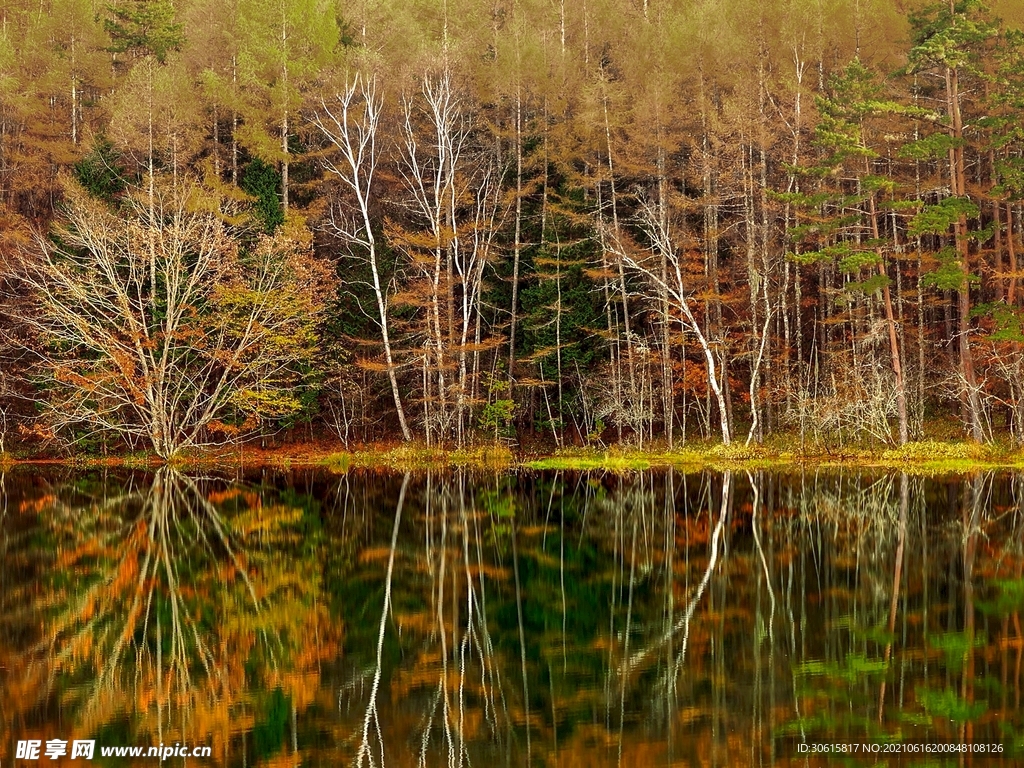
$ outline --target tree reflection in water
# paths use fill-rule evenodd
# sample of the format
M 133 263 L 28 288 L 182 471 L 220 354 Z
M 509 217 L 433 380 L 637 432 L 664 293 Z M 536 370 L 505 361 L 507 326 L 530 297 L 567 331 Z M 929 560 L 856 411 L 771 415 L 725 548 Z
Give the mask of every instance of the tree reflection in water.
M 465 475 L 437 477 L 429 473 L 419 485 L 414 518 L 408 527 L 418 529 L 416 537 L 398 538 L 410 477 L 403 478 L 388 551 L 363 550 L 361 558 L 368 561 L 386 560 L 381 614 L 379 619 L 374 663 L 359 666 L 342 688 L 342 696 L 359 694 L 358 679 L 372 678 L 354 761 L 355 765 L 385 765 L 389 751 L 378 714 L 378 692 L 382 674 L 385 641 L 401 646 L 401 653 L 415 660 L 415 666 L 390 670 L 389 709 L 398 701 L 414 703 L 419 722 L 405 743 L 415 743 L 418 763 L 433 764 L 435 755 L 443 755 L 448 765 L 463 766 L 470 761 L 469 743 L 490 740 L 500 749 L 515 722 L 528 722 L 520 713 L 509 713 L 501 670 L 509 658 L 499 662 L 489 628 L 487 598 L 490 581 L 509 579 L 505 565 L 488 561 L 489 545 L 515 548 L 514 509 L 485 489 L 478 497 Z M 391 595 L 397 566 L 403 597 L 394 608 Z M 395 713 L 392 708 L 387 725 L 395 725 Z M 355 652 L 366 644 L 357 640 Z
M 167 470 L 140 479 L 23 484 L 5 495 L 0 633 L 0 714 L 6 733 L 28 738 L 104 736 L 108 743 L 212 743 L 219 765 L 480 766 L 789 765 L 799 741 L 993 741 L 1024 755 L 1024 714 L 1021 709 L 1024 589 L 1024 479 L 1013 473 L 928 478 L 881 472 L 642 472 L 614 475 L 557 472 L 483 476 L 464 473 L 287 474 L 250 483 L 190 478 Z M 0 761 L 13 747 L 0 742 Z
M 41 636 L 21 661 L 20 699 L 7 703 L 31 721 L 33 707 L 58 707 L 65 725 L 59 734 L 41 729 L 40 733 L 69 738 L 106 734 L 112 743 L 213 745 L 216 759 L 253 749 L 261 756 L 295 752 L 295 711 L 310 704 L 319 686 L 319 664 L 337 653 L 341 626 L 327 615 L 318 560 L 321 545 L 302 508 L 268 500 L 249 488 L 189 477 L 171 469 L 161 469 L 146 481 L 130 481 L 113 493 L 108 483 L 84 493 L 63 487 L 37 501 L 41 537 L 47 546 L 35 555 L 44 560 L 44 576 L 29 610 L 43 623 Z
M 469 481 L 461 475 L 431 476 L 409 485 L 413 501 L 397 537 L 389 624 L 382 682 L 373 764 L 396 766 L 493 762 L 501 764 L 785 764 L 799 739 L 981 738 L 999 738 L 995 723 L 972 699 L 972 688 L 994 685 L 970 660 L 1018 645 L 1009 615 L 999 639 L 970 629 L 977 596 L 979 542 L 998 540 L 985 554 L 987 577 L 1020 566 L 1020 479 L 1004 478 L 993 495 L 991 475 L 937 482 L 902 475 L 770 474 L 691 474 L 642 472 L 629 477 L 559 474 Z M 1017 581 L 989 580 L 982 591 L 1005 605 Z M 1009 676 L 1003 690 L 1019 697 L 1020 681 Z M 952 673 L 957 684 L 927 688 Z M 348 685 L 342 699 L 359 699 L 357 689 Z M 482 728 L 467 728 L 468 713 L 474 713 Z M 383 562 L 389 553 L 381 552 L 366 562 Z

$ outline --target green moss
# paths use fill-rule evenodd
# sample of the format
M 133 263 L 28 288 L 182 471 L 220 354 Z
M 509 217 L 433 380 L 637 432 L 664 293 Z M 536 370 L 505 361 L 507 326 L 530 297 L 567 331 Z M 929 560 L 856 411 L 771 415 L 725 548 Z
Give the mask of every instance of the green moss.
M 897 462 L 924 462 L 940 460 L 973 461 L 984 461 L 992 458 L 993 451 L 991 447 L 974 443 L 958 442 L 941 442 L 933 440 L 927 440 L 918 442 L 911 442 L 898 448 L 884 451 L 882 455 L 882 460 Z
M 348 453 L 334 453 L 325 457 L 321 462 L 324 467 L 336 473 L 343 474 L 349 471 L 352 465 L 352 454 Z
M 980 445 L 961 441 L 953 442 L 924 441 L 909 444 L 898 449 L 874 450 L 862 447 L 827 449 L 821 446 L 806 446 L 802 451 L 784 442 L 747 446 L 737 442 L 729 446 L 708 443 L 670 451 L 643 452 L 614 449 L 599 451 L 581 449 L 559 452 L 553 455 L 522 461 L 522 467 L 538 470 L 601 470 L 617 472 L 635 471 L 655 467 L 668 467 L 748 470 L 779 468 L 789 466 L 874 467 L 896 469 L 918 474 L 960 473 L 992 468 L 1024 468 L 1024 452 L 1005 446 Z
M 818 445 L 805 445 L 802 450 L 792 441 L 776 440 L 768 444 L 747 446 L 737 442 L 730 446 L 707 442 L 690 441 L 686 447 L 670 449 L 662 445 L 643 451 L 619 445 L 605 449 L 582 448 L 564 449 L 548 455 L 517 456 L 504 444 L 487 444 L 455 450 L 412 444 L 327 453 L 296 445 L 293 451 L 247 454 L 234 450 L 181 452 L 169 462 L 182 469 L 216 466 L 231 467 L 242 463 L 289 468 L 296 466 L 319 466 L 343 474 L 353 468 L 383 469 L 395 471 L 443 470 L 458 467 L 499 472 L 515 469 L 629 472 L 658 468 L 729 470 L 782 469 L 788 467 L 872 467 L 921 474 L 950 474 L 992 469 L 1024 469 L 1024 450 L 1005 444 L 982 445 L 964 441 L 923 440 L 897 448 L 873 449 L 862 446 L 847 446 L 839 449 Z M 77 467 L 118 466 L 133 468 L 150 468 L 165 463 L 153 454 L 135 453 L 110 458 L 78 454 L 59 463 Z M 6 454 L 0 457 L 0 468 L 33 462 Z
M 498 444 L 451 450 L 412 444 L 381 450 L 364 450 L 334 453 L 324 457 L 320 464 L 332 471 L 343 473 L 354 467 L 383 468 L 404 471 L 461 467 L 502 471 L 512 468 L 516 459 L 508 447 Z
M 523 460 L 520 465 L 526 468 L 538 470 L 574 470 L 578 471 L 599 470 L 618 472 L 638 471 L 658 467 L 701 465 L 708 463 L 707 450 L 681 449 L 668 450 L 664 448 L 644 451 L 616 446 L 605 450 L 581 449 L 565 449 L 552 455 Z
M 622 472 L 647 469 L 658 462 L 655 456 L 644 457 L 640 456 L 613 456 L 605 453 L 590 455 L 559 455 L 541 458 L 524 462 L 523 466 L 530 469 L 541 470 L 604 470 Z

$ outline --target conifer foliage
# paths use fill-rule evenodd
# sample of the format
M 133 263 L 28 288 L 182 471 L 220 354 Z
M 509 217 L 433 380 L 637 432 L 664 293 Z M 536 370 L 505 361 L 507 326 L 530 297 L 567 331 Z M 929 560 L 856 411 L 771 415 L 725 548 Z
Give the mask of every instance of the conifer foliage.
M 970 439 L 1024 441 L 1024 13 L 1015 2 L 991 9 L 979 1 L 814 3 L 690 0 L 559 2 L 342 3 L 335 0 L 118 0 L 95 8 L 75 0 L 10 1 L 0 26 L 0 445 L 48 437 L 60 443 L 151 449 L 165 457 L 192 446 L 296 430 L 354 441 L 417 440 L 446 447 L 495 440 L 567 445 L 616 441 L 675 445 L 694 438 L 754 442 L 782 432 L 829 444 L 863 440 L 899 445 L 952 422 Z

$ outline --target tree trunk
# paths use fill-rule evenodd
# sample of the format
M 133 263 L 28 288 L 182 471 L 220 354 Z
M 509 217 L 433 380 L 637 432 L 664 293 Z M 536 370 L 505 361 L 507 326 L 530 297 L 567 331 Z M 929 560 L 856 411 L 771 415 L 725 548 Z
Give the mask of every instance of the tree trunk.
M 514 381 L 515 348 L 517 324 L 519 280 L 520 271 L 523 180 L 522 108 L 521 91 L 517 86 L 516 101 L 515 130 L 516 174 L 516 193 L 514 231 L 512 291 L 510 311 L 511 312 L 509 342 L 508 375 L 510 383 Z
M 887 281 L 883 287 L 883 298 L 888 334 L 892 368 L 895 380 L 900 439 L 900 445 L 905 445 L 909 440 L 909 427 L 905 383 L 901 356 L 897 333 L 897 328 L 889 284 Z M 875 194 L 871 193 L 869 200 L 869 212 L 873 241 L 878 242 L 880 238 L 876 207 Z M 876 251 L 879 257 L 878 270 L 880 276 L 887 278 L 887 274 L 881 247 L 877 247 Z
M 288 136 L 289 127 L 288 90 L 287 44 L 288 40 L 287 17 L 282 13 L 282 108 L 281 139 L 282 162 L 281 169 L 281 192 L 283 213 L 287 218 L 289 206 L 289 169 Z

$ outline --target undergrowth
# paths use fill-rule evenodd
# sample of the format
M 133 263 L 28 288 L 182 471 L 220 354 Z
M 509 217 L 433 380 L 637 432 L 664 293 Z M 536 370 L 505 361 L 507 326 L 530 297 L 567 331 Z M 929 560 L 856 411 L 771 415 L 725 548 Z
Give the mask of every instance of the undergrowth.
M 647 445 L 644 450 L 626 445 L 564 448 L 553 452 L 514 453 L 507 444 L 489 443 L 458 449 L 449 449 L 415 443 L 365 447 L 349 451 L 332 450 L 330 446 L 297 444 L 270 451 L 224 450 L 183 454 L 169 462 L 181 469 L 215 466 L 322 467 L 342 474 L 354 468 L 414 471 L 462 468 L 499 472 L 515 469 L 629 472 L 661 467 L 751 470 L 790 466 L 859 466 L 889 468 L 918 473 L 962 472 L 999 467 L 1024 469 L 1024 449 L 1006 443 L 980 444 L 962 440 L 922 440 L 899 447 L 805 444 L 784 436 L 762 444 L 745 445 L 739 441 L 727 446 L 709 441 L 688 441 L 685 446 L 671 448 L 663 444 Z M 149 452 L 109 456 L 76 455 L 46 462 L 76 467 L 115 466 L 146 469 L 165 463 Z M 6 453 L 0 455 L 0 470 L 34 462 Z

